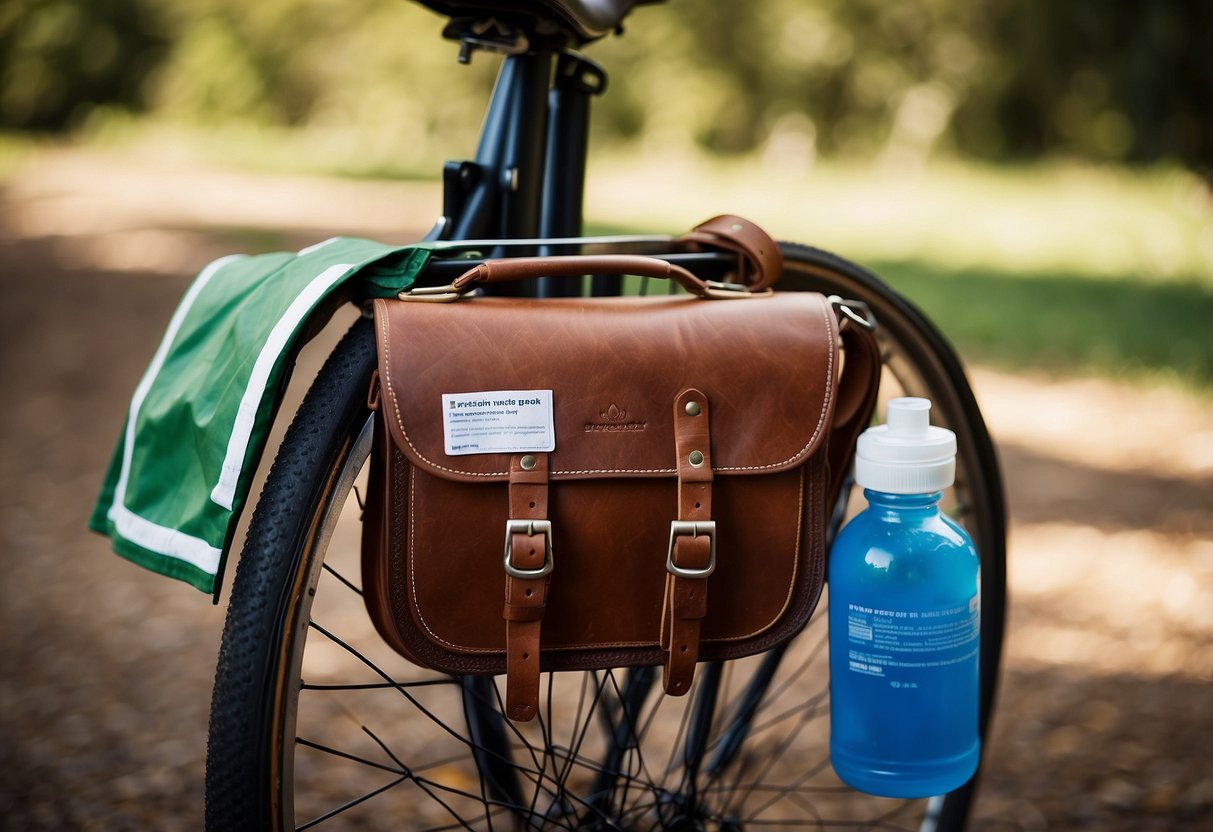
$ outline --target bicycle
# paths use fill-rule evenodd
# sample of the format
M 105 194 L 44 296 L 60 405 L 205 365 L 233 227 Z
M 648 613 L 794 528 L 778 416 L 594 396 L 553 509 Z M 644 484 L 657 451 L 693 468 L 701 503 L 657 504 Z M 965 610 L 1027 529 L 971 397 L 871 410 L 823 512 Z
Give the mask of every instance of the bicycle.
M 825 600 L 804 631 L 785 647 L 741 661 L 704 664 L 689 695 L 675 700 L 660 694 L 653 668 L 545 675 L 541 716 L 523 727 L 503 719 L 501 693 L 492 677 L 448 677 L 410 665 L 380 641 L 366 616 L 359 587 L 358 513 L 371 437 L 366 391 L 377 353 L 366 317 L 352 327 L 322 367 L 283 440 L 253 517 L 237 570 L 217 667 L 209 733 L 206 785 L 208 829 L 412 826 L 423 828 L 755 829 L 780 826 L 950 829 L 964 827 L 977 781 L 928 801 L 892 801 L 860 796 L 839 785 L 828 768 Z M 574 49 L 610 33 L 638 2 L 601 2 L 420 0 L 452 20 L 444 35 L 461 42 L 461 61 L 478 49 L 505 53 L 474 162 L 449 162 L 444 172 L 444 210 L 429 239 L 447 243 L 423 279 L 437 286 L 484 256 L 612 251 L 663 256 L 708 274 L 728 272 L 724 256 L 676 249 L 668 236 L 582 238 L 581 206 L 590 102 L 605 86 L 606 75 Z M 830 253 L 789 242 L 779 289 L 841 295 L 866 305 L 878 322 L 886 370 L 881 396 L 922 395 L 934 401 L 933 420 L 958 433 L 958 474 L 944 505 L 965 523 L 982 556 L 982 734 L 993 711 L 1004 619 L 1006 522 L 996 455 L 958 358 L 928 319 L 874 275 Z M 616 276 L 590 279 L 590 294 L 615 294 L 625 288 Z M 540 280 L 523 290 L 545 298 L 567 290 Z M 845 496 L 835 510 L 835 531 L 848 514 Z

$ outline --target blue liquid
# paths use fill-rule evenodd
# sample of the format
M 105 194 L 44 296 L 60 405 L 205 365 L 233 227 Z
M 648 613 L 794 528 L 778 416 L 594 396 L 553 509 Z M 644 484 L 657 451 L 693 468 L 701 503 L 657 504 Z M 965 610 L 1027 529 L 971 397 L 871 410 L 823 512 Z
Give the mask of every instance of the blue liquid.
M 870 506 L 839 532 L 828 561 L 831 716 L 831 762 L 840 779 L 857 790 L 888 797 L 923 797 L 946 793 L 964 784 L 976 771 L 980 750 L 978 728 L 979 560 L 968 534 L 938 510 L 939 493 L 923 495 L 893 495 L 864 490 Z

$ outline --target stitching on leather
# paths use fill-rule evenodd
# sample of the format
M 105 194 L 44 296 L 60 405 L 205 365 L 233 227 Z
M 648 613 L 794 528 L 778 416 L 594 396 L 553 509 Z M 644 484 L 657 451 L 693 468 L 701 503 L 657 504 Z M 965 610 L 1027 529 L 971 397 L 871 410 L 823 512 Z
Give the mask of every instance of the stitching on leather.
M 771 470 L 785 466 L 798 458 L 815 443 L 822 432 L 833 394 L 834 355 L 835 351 L 832 347 L 835 337 L 834 321 L 823 302 L 817 305 L 825 323 L 828 340 L 825 393 L 817 424 L 807 443 L 795 453 L 783 461 L 756 466 L 724 466 L 713 469 L 720 472 L 735 472 Z M 508 470 L 485 472 L 475 472 L 447 467 L 433 461 L 423 454 L 412 441 L 404 425 L 390 370 L 390 363 L 387 317 L 385 313 L 381 318 L 382 353 L 387 388 L 400 433 L 418 458 L 435 469 L 465 477 L 485 478 L 508 476 Z M 594 469 L 566 470 L 552 469 L 549 475 L 662 474 L 676 474 L 678 470 L 669 468 Z M 387 303 L 382 300 L 376 300 L 376 306 Z
M 553 470 L 551 474 L 571 475 L 594 474 L 630 474 L 634 473 L 641 474 L 676 474 L 678 469 L 672 468 L 658 468 L 656 469 L 592 469 L 570 470 Z
M 410 590 L 413 596 L 414 609 L 426 632 L 433 640 L 460 654 L 505 655 L 505 648 L 480 648 L 456 644 L 438 635 L 427 622 L 417 592 L 416 547 L 414 495 L 416 491 L 415 467 L 409 464 L 409 532 Z M 720 644 L 740 642 L 760 636 L 779 624 L 786 614 L 796 591 L 799 575 L 800 556 L 802 552 L 805 494 L 806 481 L 809 475 L 806 468 L 798 479 L 798 503 L 793 568 L 783 605 L 770 621 L 749 633 L 735 636 L 702 639 L 703 643 Z M 544 651 L 578 651 L 588 649 L 608 649 L 617 648 L 646 649 L 655 646 L 658 642 L 591 642 L 545 647 Z
M 382 314 L 380 327 L 383 345 L 382 354 L 387 386 L 398 428 L 405 441 L 418 457 L 434 468 L 454 474 L 484 478 L 491 477 L 508 476 L 508 470 L 504 471 L 481 473 L 463 471 L 443 466 L 428 459 L 412 442 L 404 426 L 400 411 L 398 398 L 395 393 L 390 368 L 390 355 L 388 335 L 387 314 Z M 385 300 L 377 300 L 375 305 L 386 304 Z
M 820 302 L 819 309 L 826 324 L 827 342 L 828 346 L 827 353 L 825 396 L 819 416 L 819 420 L 808 442 L 798 451 L 790 457 L 780 462 L 759 466 L 723 466 L 713 469 L 717 471 L 753 471 L 768 470 L 786 465 L 799 457 L 814 444 L 824 428 L 826 415 L 830 410 L 830 405 L 833 393 L 834 365 L 835 352 L 833 345 L 836 334 L 834 328 L 834 321 L 825 304 Z
M 793 560 L 793 569 L 784 603 L 776 614 L 769 622 L 748 634 L 730 637 L 721 637 L 702 640 L 706 643 L 725 643 L 741 641 L 759 636 L 779 624 L 788 610 L 796 590 L 799 573 L 799 563 L 802 550 L 803 524 L 804 520 L 805 484 L 808 475 L 807 468 L 801 470 L 801 475 L 798 480 L 798 500 L 797 521 L 795 541 L 795 556 Z
M 409 533 L 410 587 L 413 597 L 413 605 L 419 620 L 431 639 L 453 650 L 464 653 L 481 653 L 504 652 L 495 648 L 480 648 L 458 645 L 443 638 L 434 631 L 425 618 L 417 592 L 417 563 L 415 546 L 416 540 L 415 508 L 414 497 L 416 491 L 415 466 L 409 465 L 409 477 L 410 481 L 409 496 Z

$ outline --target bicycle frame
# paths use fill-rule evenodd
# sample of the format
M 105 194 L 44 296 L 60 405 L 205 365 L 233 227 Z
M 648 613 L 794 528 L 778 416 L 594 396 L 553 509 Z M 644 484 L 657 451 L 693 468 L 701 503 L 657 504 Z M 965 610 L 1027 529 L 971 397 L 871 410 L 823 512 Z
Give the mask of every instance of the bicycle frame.
M 583 225 L 582 210 L 589 129 L 590 98 L 606 89 L 606 75 L 598 65 L 575 53 L 542 46 L 531 51 L 505 56 L 483 123 L 475 161 L 448 162 L 444 169 L 444 214 L 427 239 L 436 240 L 565 238 L 581 236 Z M 540 280 L 537 285 L 511 286 L 510 293 L 547 297 L 575 293 L 576 286 Z M 541 243 L 528 247 L 511 247 L 512 255 L 546 253 Z

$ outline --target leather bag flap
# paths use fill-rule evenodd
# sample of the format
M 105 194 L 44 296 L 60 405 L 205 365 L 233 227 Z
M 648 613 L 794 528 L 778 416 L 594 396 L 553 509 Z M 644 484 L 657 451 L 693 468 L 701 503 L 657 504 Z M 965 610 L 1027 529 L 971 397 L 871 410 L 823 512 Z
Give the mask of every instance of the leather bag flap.
M 803 462 L 822 445 L 832 417 L 839 357 L 836 323 L 827 301 L 816 293 L 785 293 L 728 300 L 704 300 L 686 296 L 540 300 L 474 296 L 447 304 L 376 300 L 375 307 L 382 403 L 392 439 L 412 463 L 437 476 L 460 481 L 506 481 L 509 474 L 510 453 L 448 455 L 444 434 L 443 394 L 552 390 L 555 447 L 549 458 L 551 480 L 609 477 L 675 477 L 673 403 L 681 391 L 694 387 L 706 393 L 712 407 L 712 466 L 715 475 L 750 475 L 786 470 Z

